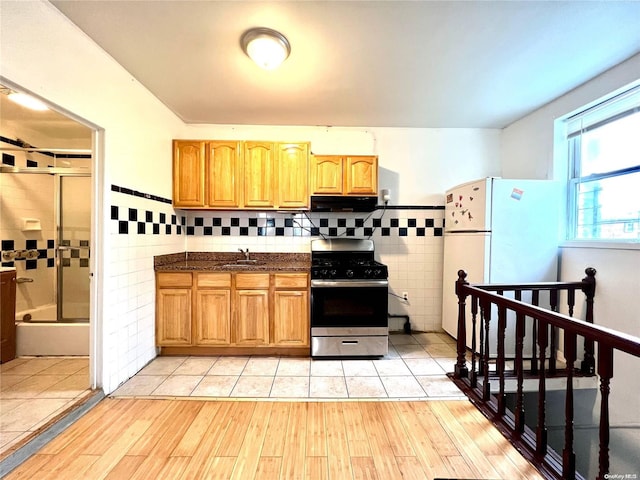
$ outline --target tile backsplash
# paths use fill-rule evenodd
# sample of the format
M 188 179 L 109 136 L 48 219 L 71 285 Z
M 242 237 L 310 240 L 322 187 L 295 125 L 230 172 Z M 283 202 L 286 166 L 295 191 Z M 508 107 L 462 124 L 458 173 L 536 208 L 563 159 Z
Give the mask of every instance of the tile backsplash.
M 377 259 L 388 265 L 390 286 L 389 313 L 397 315 L 409 315 L 413 330 L 436 331 L 441 330 L 442 264 L 444 210 L 442 206 L 411 206 L 380 208 L 370 213 L 336 213 L 249 211 L 200 211 L 172 210 L 169 200 L 129 190 L 122 192 L 122 187 L 112 187 L 112 191 L 126 194 L 111 197 L 122 199 L 120 203 L 114 202 L 111 206 L 111 234 L 122 237 L 144 237 L 150 245 L 175 244 L 181 240 L 185 251 L 237 251 L 240 247 L 255 252 L 310 252 L 310 241 L 321 237 L 371 238 L 375 241 Z M 390 318 L 391 330 L 402 330 L 405 320 L 401 318 Z M 402 292 L 409 292 L 408 303 L 400 298 Z

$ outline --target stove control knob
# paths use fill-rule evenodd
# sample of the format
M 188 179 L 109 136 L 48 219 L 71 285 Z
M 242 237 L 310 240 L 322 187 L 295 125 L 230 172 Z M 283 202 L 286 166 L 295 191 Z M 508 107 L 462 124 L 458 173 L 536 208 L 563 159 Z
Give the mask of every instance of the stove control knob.
M 365 278 L 371 278 L 372 276 L 372 270 L 370 269 L 366 269 L 365 271 L 364 269 L 364 274 Z
M 337 270 L 334 269 L 329 272 L 329 275 L 331 278 L 336 277 L 337 273 Z
M 380 269 L 376 269 L 374 272 L 374 276 L 377 278 L 382 276 L 382 270 Z
M 347 270 L 346 272 L 346 276 L 349 278 L 353 278 L 354 274 L 353 270 Z

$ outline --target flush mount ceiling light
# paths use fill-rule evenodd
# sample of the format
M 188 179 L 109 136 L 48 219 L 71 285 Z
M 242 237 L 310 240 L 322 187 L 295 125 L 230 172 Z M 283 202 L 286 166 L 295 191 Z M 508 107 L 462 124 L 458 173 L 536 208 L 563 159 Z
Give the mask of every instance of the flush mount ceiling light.
M 24 107 L 32 110 L 43 111 L 48 110 L 48 107 L 42 102 L 34 97 L 23 93 L 17 92 L 5 87 L 0 88 L 0 93 L 7 95 L 8 99 Z
M 285 36 L 274 30 L 263 27 L 249 29 L 241 36 L 241 46 L 244 52 L 259 66 L 264 69 L 271 70 L 276 68 L 289 56 L 291 48 L 289 43 Z

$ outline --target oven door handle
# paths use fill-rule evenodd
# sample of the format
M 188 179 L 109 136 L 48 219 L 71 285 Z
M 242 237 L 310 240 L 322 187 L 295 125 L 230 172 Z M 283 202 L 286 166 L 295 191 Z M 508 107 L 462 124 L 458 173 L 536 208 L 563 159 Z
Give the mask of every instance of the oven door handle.
M 353 288 L 388 287 L 388 280 L 311 280 L 311 288 L 334 288 L 338 287 Z

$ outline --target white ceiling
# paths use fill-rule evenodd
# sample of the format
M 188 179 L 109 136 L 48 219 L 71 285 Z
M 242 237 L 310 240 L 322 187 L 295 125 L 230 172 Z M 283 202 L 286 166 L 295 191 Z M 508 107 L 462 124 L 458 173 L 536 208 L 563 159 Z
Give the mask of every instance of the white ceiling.
M 55 6 L 187 123 L 415 127 L 443 128 L 447 127 L 502 128 L 640 51 L 640 1 L 260 1 L 103 1 L 51 0 Z M 260 25 L 281 31 L 292 44 L 291 55 L 278 71 L 259 70 L 242 52 L 238 41 L 244 30 Z
M 9 100 L 7 93 L 12 90 L 0 85 L 0 124 L 2 132 L 20 132 L 23 141 L 36 142 L 38 147 L 47 148 L 91 148 L 91 129 L 54 110 L 36 111 L 19 105 Z

